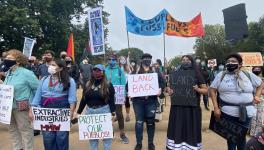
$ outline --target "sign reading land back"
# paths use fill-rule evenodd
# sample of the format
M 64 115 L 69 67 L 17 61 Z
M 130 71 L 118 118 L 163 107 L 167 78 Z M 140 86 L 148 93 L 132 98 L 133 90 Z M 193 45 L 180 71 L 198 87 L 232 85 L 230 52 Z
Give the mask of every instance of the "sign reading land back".
M 195 71 L 193 70 L 184 70 L 180 69 L 170 74 L 170 85 L 174 92 L 172 96 L 171 97 L 171 103 L 172 105 L 191 106 L 198 106 L 198 102 L 196 93 L 194 90 L 193 86 L 197 85 L 196 84 L 195 79 Z

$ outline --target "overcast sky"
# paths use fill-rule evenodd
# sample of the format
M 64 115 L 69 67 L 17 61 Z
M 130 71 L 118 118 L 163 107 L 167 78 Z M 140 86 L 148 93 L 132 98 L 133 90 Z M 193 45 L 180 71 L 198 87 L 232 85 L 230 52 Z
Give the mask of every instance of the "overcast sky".
M 222 9 L 241 3 L 246 3 L 247 21 L 249 22 L 254 21 L 258 21 L 260 17 L 264 15 L 264 0 L 104 0 L 104 10 L 111 14 L 109 18 L 110 22 L 108 26 L 109 31 L 108 42 L 114 50 L 119 50 L 127 47 L 127 37 L 126 30 L 125 13 L 124 6 L 128 6 L 134 14 L 140 18 L 145 19 L 149 19 L 153 17 L 159 13 L 163 8 L 167 9 L 169 13 L 173 15 L 174 18 L 180 21 L 189 21 L 200 12 L 202 13 L 203 24 L 223 24 L 223 16 Z M 158 58 L 163 59 L 163 36 L 141 36 L 129 33 L 130 45 L 132 47 L 136 47 L 141 49 L 145 52 L 153 54 L 154 59 Z M 173 58 L 174 56 L 193 52 L 193 46 L 196 38 L 183 38 L 172 36 L 166 36 L 166 55 L 167 59 Z

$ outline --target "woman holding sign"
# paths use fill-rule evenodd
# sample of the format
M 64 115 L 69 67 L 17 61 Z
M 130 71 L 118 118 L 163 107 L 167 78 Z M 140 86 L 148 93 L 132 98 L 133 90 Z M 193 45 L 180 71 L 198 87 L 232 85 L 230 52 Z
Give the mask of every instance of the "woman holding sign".
M 31 104 L 32 106 L 46 108 L 70 108 L 70 114 L 72 119 L 74 109 L 75 111 L 77 97 L 76 96 L 76 85 L 73 78 L 69 77 L 68 72 L 65 61 L 59 59 L 51 62 L 49 68 L 48 66 L 48 71 L 51 75 L 43 77 L 40 83 L 35 96 Z M 69 150 L 69 131 L 59 131 L 52 129 L 48 129 L 48 131 L 42 131 L 45 150 Z M 32 109 L 29 113 L 31 120 L 34 120 Z M 69 122 L 70 124 L 70 119 Z
M 166 147 L 168 150 L 185 149 L 201 149 L 201 117 L 200 98 L 200 94 L 207 94 L 207 88 L 204 80 L 202 75 L 196 65 L 192 57 L 188 55 L 184 55 L 181 59 L 181 64 L 180 68 L 170 74 L 169 81 L 170 87 L 166 90 L 171 96 L 171 107 L 170 111 L 168 128 L 167 133 L 167 142 Z
M 39 81 L 32 71 L 25 69 L 24 67 L 27 63 L 27 58 L 20 51 L 16 50 L 9 50 L 7 55 L 3 62 L 6 70 L 8 70 L 4 83 L 4 84 L 8 85 L 12 85 L 14 88 L 13 106 L 11 116 L 11 120 L 10 124 L 9 129 L 13 143 L 13 149 L 20 150 L 20 149 L 33 150 L 34 148 L 34 143 L 33 132 L 28 115 L 29 108 L 29 104 L 32 100 L 37 89 Z
M 220 72 L 215 78 L 210 87 L 210 92 L 212 100 L 214 107 L 214 114 L 215 118 L 221 122 L 225 121 L 227 125 L 227 123 L 235 125 L 234 128 L 239 129 L 243 129 L 247 130 L 243 133 L 242 130 L 238 131 L 240 133 L 235 132 L 225 137 L 227 140 L 227 145 L 229 150 L 235 150 L 236 148 L 239 150 L 246 150 L 246 134 L 251 118 L 257 114 L 253 105 L 253 102 L 260 103 L 261 90 L 263 89 L 263 84 L 261 79 L 252 73 L 241 69 L 242 65 L 242 57 L 238 54 L 230 54 L 226 59 L 226 71 Z M 221 130 L 230 131 L 229 126 L 225 125 L 227 126 L 222 126 Z M 255 96 L 253 94 L 254 89 L 256 89 Z M 216 95 L 217 91 L 219 95 L 217 99 Z
M 105 69 L 103 65 L 102 64 L 98 64 L 96 65 L 95 65 L 92 71 L 92 76 L 88 83 L 87 82 L 86 88 L 87 90 L 83 93 L 85 93 L 78 109 L 77 114 L 81 114 L 86 105 L 88 106 L 86 112 L 87 115 L 94 114 L 99 114 L 112 113 L 112 116 L 115 116 L 115 99 L 114 94 L 115 96 L 115 90 L 113 86 L 110 82 L 107 81 L 104 71 Z M 98 148 L 98 139 L 90 139 L 89 142 L 90 140 L 89 150 L 97 150 Z M 107 138 L 103 139 L 104 146 L 104 150 L 110 150 L 111 148 L 112 139 L 110 138 Z
M 143 132 L 144 126 L 144 122 L 146 122 L 148 138 L 148 149 L 151 150 L 155 150 L 155 146 L 153 142 L 154 141 L 155 127 L 155 114 L 157 106 L 158 100 L 157 96 L 159 96 L 164 88 L 165 88 L 165 83 L 160 73 L 158 73 L 158 81 L 159 91 L 157 95 L 153 95 L 141 97 L 133 97 L 132 101 L 136 119 L 135 129 L 136 135 L 137 144 L 135 148 L 135 150 L 141 150 L 142 148 Z M 153 69 L 150 67 L 151 63 L 152 56 L 146 53 L 142 55 L 141 67 L 140 65 L 139 69 L 134 73 L 139 74 L 147 74 L 154 73 Z

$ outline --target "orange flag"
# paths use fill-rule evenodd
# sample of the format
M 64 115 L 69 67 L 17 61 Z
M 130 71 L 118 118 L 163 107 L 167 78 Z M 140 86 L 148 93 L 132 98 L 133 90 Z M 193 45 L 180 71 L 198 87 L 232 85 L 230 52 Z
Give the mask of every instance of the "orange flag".
M 73 33 L 71 33 L 68 41 L 67 51 L 67 55 L 72 57 L 74 63 L 74 58 L 75 60 L 74 55 L 74 44 L 73 37 Z
M 167 16 L 167 20 L 166 25 L 165 34 L 174 36 L 187 37 L 199 37 L 204 36 L 204 31 L 202 22 L 201 13 L 199 14 L 190 21 L 188 22 L 182 22 L 175 20 L 168 12 Z

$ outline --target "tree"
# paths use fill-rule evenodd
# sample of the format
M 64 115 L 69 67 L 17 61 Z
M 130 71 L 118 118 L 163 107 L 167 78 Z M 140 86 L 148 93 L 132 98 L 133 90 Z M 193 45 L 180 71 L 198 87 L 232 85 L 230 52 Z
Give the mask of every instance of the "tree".
M 175 56 L 174 58 L 169 61 L 169 65 L 170 69 L 173 65 L 173 67 L 178 67 L 176 66 L 180 65 L 181 61 L 181 56 Z
M 88 41 L 88 23 L 81 25 L 73 25 L 71 21 L 74 18 L 80 18 L 81 15 L 87 14 L 86 9 L 91 8 L 98 6 L 102 6 L 103 0 L 7 0 L 0 0 L 0 24 L 1 28 L 0 33 L 0 51 L 11 49 L 10 48 L 22 49 L 23 47 L 24 37 L 29 37 L 36 38 L 37 43 L 34 47 L 33 54 L 39 56 L 47 49 L 52 49 L 57 55 L 61 50 L 66 50 L 67 46 L 68 38 L 71 32 L 75 33 L 74 34 L 75 44 L 75 51 L 77 55 L 77 58 L 80 58 L 81 54 L 86 46 Z M 109 14 L 103 11 L 104 19 L 103 18 L 104 24 L 108 24 L 108 18 Z M 105 32 L 107 37 L 107 30 L 105 26 Z
M 130 52 L 130 60 L 135 60 L 133 61 L 139 62 L 141 58 L 142 54 L 143 56 L 143 51 L 137 48 L 126 48 L 121 50 L 116 54 L 119 56 L 128 56 L 128 52 Z

